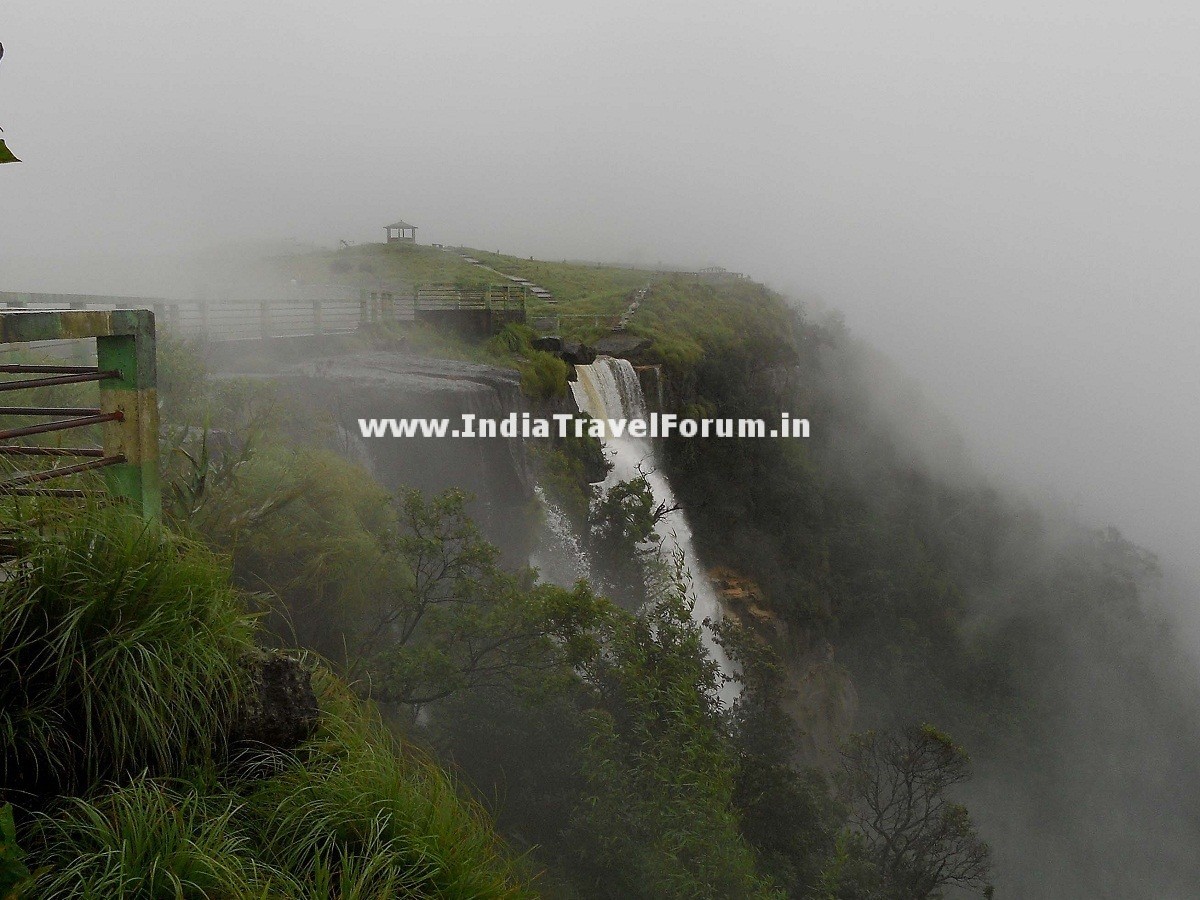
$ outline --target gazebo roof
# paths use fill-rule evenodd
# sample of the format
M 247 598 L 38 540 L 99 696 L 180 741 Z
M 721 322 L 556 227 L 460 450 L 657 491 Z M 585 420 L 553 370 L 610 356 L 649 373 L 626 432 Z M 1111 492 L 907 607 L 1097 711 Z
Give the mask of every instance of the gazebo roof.
M 390 229 L 415 229 L 417 227 L 403 221 L 398 221 L 386 227 Z

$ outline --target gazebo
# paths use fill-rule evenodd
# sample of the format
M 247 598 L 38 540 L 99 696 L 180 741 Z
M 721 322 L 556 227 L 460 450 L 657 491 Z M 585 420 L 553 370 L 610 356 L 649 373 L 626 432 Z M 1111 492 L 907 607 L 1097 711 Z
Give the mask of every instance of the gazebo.
M 386 227 L 386 237 L 387 243 L 416 243 L 415 235 L 417 228 L 403 221 L 398 221 Z

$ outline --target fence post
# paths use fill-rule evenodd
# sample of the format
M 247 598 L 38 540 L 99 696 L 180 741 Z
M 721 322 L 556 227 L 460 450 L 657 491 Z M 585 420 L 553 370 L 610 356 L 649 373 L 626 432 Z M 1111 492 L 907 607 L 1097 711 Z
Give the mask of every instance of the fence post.
M 413 317 L 416 321 L 419 307 L 419 294 L 420 290 L 419 285 L 414 285 L 413 292 Z
M 114 331 L 127 333 L 96 337 L 98 367 L 103 371 L 117 371 L 120 377 L 99 381 L 100 407 L 103 413 L 121 412 L 123 420 L 105 423 L 103 430 L 103 448 L 106 456 L 122 455 L 125 461 L 104 469 L 104 476 L 110 491 L 132 501 L 145 518 L 157 519 L 161 512 L 158 451 L 158 414 L 156 384 L 155 325 L 153 312 L 145 310 L 115 310 L 111 314 Z
M 86 365 L 90 364 L 91 358 L 90 349 L 86 341 L 75 341 L 72 346 L 71 357 L 78 365 Z M 86 310 L 87 306 L 86 302 L 74 301 L 69 304 L 69 308 L 73 310 Z

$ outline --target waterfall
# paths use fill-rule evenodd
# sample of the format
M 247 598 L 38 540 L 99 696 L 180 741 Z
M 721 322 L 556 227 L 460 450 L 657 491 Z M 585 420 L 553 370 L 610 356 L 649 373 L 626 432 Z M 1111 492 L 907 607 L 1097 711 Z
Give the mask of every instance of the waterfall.
M 620 437 L 608 437 L 603 443 L 612 468 L 602 486 L 602 490 L 644 474 L 657 502 L 665 504 L 671 510 L 658 525 L 657 531 L 668 560 L 682 555 L 690 594 L 694 600 L 693 617 L 698 624 L 707 618 L 716 623 L 722 618 L 722 609 L 718 595 L 695 550 L 692 531 L 684 513 L 677 505 L 669 480 L 657 464 L 655 449 L 651 439 L 630 437 L 627 432 Z M 599 356 L 592 365 L 576 365 L 577 379 L 571 386 L 577 406 L 595 419 L 639 419 L 647 416 L 646 402 L 637 373 L 627 360 Z M 706 628 L 703 639 L 710 654 L 726 675 L 733 674 L 734 666 Z M 736 697 L 736 683 L 730 683 L 721 694 L 729 702 Z
M 539 538 L 535 549 L 530 556 L 530 565 L 538 569 L 542 580 L 570 589 L 580 579 L 592 580 L 592 571 L 580 539 L 573 527 L 566 512 L 549 497 L 540 485 L 534 485 L 534 491 L 542 516 Z

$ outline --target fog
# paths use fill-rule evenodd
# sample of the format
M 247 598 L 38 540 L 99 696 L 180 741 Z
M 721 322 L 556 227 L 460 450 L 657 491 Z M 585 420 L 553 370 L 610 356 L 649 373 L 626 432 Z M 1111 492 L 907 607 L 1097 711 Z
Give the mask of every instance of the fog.
M 86 4 L 15 0 L 0 13 L 0 123 L 24 164 L 0 170 L 0 288 L 57 290 L 164 289 L 158 258 L 244 241 L 295 243 L 375 240 L 382 225 L 400 216 L 421 226 L 420 237 L 531 255 L 728 266 L 846 311 L 851 326 L 890 354 L 962 423 L 977 458 L 1000 475 L 1073 502 L 1083 517 L 1114 521 L 1133 537 L 1183 560 L 1200 551 L 1200 471 L 1192 464 L 1200 386 L 1192 345 L 1200 318 L 1194 296 L 1200 264 L 1191 248 L 1200 222 L 1200 182 L 1192 158 L 1198 134 L 1200 12 L 1187 3 L 696 3 L 328 3 Z

